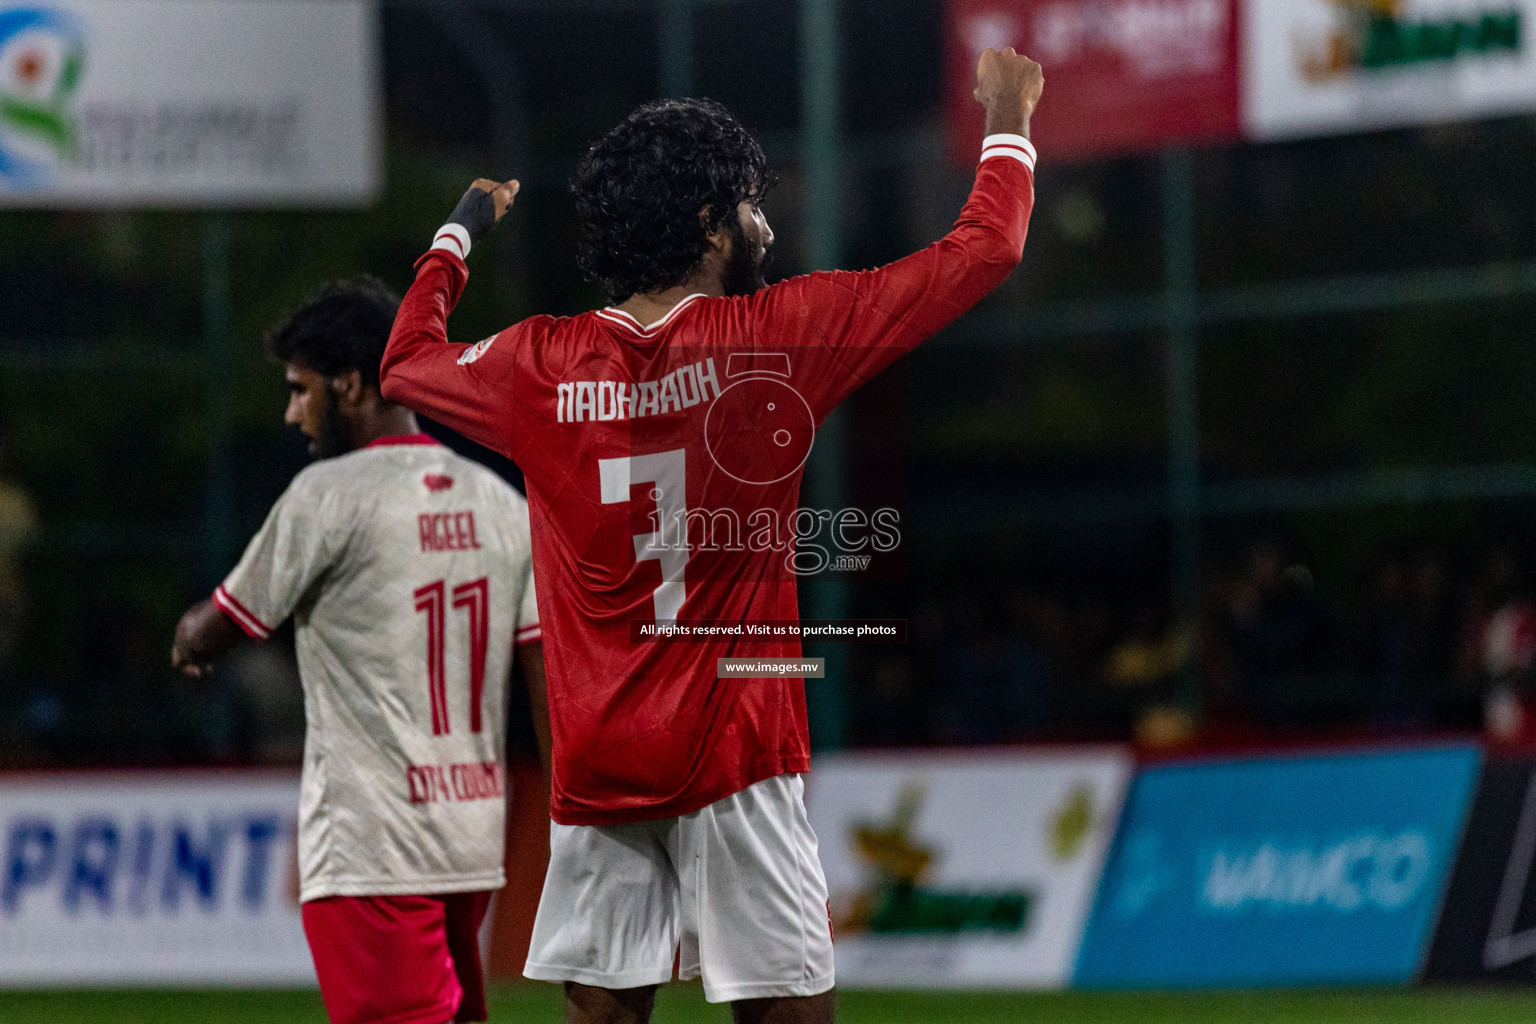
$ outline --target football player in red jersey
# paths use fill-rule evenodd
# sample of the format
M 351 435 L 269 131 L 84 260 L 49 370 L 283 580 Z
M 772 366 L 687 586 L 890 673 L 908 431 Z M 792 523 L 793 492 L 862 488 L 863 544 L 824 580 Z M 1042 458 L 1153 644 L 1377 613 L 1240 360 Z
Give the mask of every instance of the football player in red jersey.
M 518 182 L 475 181 L 421 260 L 386 349 L 381 375 L 385 397 L 437 419 L 519 462 L 527 480 L 553 736 L 551 857 L 525 974 L 567 984 L 567 1021 L 644 1022 L 676 959 L 682 977 L 702 977 L 707 1000 L 732 1003 L 737 1021 L 831 1021 L 834 978 L 826 886 L 802 800 L 809 755 L 803 679 L 717 679 L 718 657 L 799 658 L 798 638 L 737 635 L 690 643 L 641 642 L 644 625 L 694 619 L 744 623 L 797 618 L 795 542 L 781 528 L 797 520 L 800 477 L 813 429 L 854 389 L 967 310 L 1004 279 L 1020 260 L 1033 201 L 1034 152 L 1028 122 L 1044 86 L 1039 65 L 1009 49 L 981 54 L 976 92 L 988 120 L 973 191 L 951 233 L 922 251 L 874 271 L 813 273 L 764 287 L 761 268 L 774 237 L 758 205 L 772 179 L 757 143 L 722 106 L 697 100 L 644 105 L 592 147 L 579 167 L 574 189 L 582 231 L 579 262 L 616 305 L 570 318 L 533 316 L 471 346 L 447 342 L 447 319 L 467 283 L 466 255 L 514 202 Z

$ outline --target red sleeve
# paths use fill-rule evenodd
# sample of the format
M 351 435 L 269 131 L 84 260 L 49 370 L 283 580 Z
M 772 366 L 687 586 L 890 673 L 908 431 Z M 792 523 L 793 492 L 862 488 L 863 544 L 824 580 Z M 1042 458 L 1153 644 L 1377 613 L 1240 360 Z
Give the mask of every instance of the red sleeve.
M 461 258 L 435 248 L 416 261 L 417 277 L 401 302 L 381 364 L 381 392 L 386 399 L 423 414 L 504 455 L 508 450 L 509 392 L 515 368 L 514 357 L 517 325 L 474 345 L 452 344 L 447 339 L 447 320 L 467 284 L 468 270 Z
M 943 239 L 912 255 L 872 271 L 814 273 L 775 284 L 752 297 L 750 316 L 756 347 L 805 347 L 808 351 L 794 353 L 796 381 L 805 383 L 818 421 L 844 398 L 899 357 L 965 313 L 1008 276 L 1021 259 L 1034 198 L 1032 171 L 1015 158 L 993 157 L 981 162 L 973 189 L 953 229 Z

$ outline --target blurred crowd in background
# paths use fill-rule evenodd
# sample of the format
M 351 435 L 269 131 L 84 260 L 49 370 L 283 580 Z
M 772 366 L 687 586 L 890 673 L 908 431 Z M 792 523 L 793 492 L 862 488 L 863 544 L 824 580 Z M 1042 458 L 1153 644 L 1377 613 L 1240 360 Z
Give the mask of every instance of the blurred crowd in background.
M 1066 584 L 1021 575 L 1012 587 L 968 586 L 954 580 L 910 604 L 908 643 L 859 646 L 850 660 L 848 741 L 856 747 L 935 746 L 1070 741 L 1133 742 L 1146 749 L 1183 749 L 1304 740 L 1481 733 L 1498 742 L 1536 740 L 1536 599 L 1528 550 L 1502 542 L 1467 561 L 1430 546 L 1377 552 L 1355 587 L 1333 592 L 1318 586 L 1302 552 L 1277 532 L 1254 539 L 1204 578 L 1204 615 L 1198 623 L 1177 622 L 1163 599 L 1103 591 L 1086 578 Z M 296 763 L 303 749 L 303 706 L 289 626 L 268 644 L 244 646 L 211 681 L 187 683 L 169 672 L 164 629 L 131 606 L 93 605 L 83 673 L 19 672 L 13 655 L 31 621 L 19 553 L 36 520 L 24 487 L 0 480 L 0 767 Z M 530 725 L 517 721 L 511 735 L 515 752 L 532 753 Z
M 1196 623 L 1178 622 L 1160 597 L 1127 600 L 1083 580 L 1062 587 L 1023 578 L 1014 586 L 932 594 L 914 607 L 909 646 L 862 650 L 850 729 L 859 745 L 988 744 L 1028 741 L 1132 741 L 1152 749 L 1283 741 L 1486 732 L 1494 740 L 1531 740 L 1532 674 L 1536 664 L 1536 607 L 1528 573 L 1529 555 L 1515 544 L 1497 544 L 1471 560 L 1459 560 L 1432 546 L 1375 552 L 1356 586 L 1335 591 L 1319 587 L 1303 553 L 1277 532 L 1258 537 L 1204 577 L 1203 617 Z

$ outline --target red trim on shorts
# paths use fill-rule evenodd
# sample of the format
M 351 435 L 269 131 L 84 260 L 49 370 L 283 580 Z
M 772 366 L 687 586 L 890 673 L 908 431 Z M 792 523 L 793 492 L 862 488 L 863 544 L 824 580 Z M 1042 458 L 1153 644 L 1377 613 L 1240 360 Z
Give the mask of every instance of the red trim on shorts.
M 273 631 L 240 602 L 221 584 L 216 589 L 213 594 L 213 601 L 240 629 L 253 639 L 266 641 Z
M 367 444 L 367 448 L 388 446 L 407 445 L 441 445 L 439 441 L 424 432 L 408 435 L 399 435 L 377 438 Z
M 542 638 L 542 633 L 540 624 L 536 623 L 517 630 L 514 639 L 517 645 L 540 642 Z
M 303 903 L 302 920 L 314 961 L 326 1010 L 332 1024 L 442 1024 L 487 1020 L 483 970 L 478 947 L 478 932 L 490 902 L 490 891 L 436 895 L 333 897 Z

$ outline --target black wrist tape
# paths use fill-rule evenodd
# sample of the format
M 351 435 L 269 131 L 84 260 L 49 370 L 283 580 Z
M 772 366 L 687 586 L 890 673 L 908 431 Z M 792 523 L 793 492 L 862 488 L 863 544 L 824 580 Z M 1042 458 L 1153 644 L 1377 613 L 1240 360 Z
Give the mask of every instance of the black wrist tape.
M 496 223 L 495 201 L 491 193 L 476 188 L 472 188 L 464 194 L 446 222 L 458 224 L 467 231 L 472 241 L 478 241 L 491 231 Z

